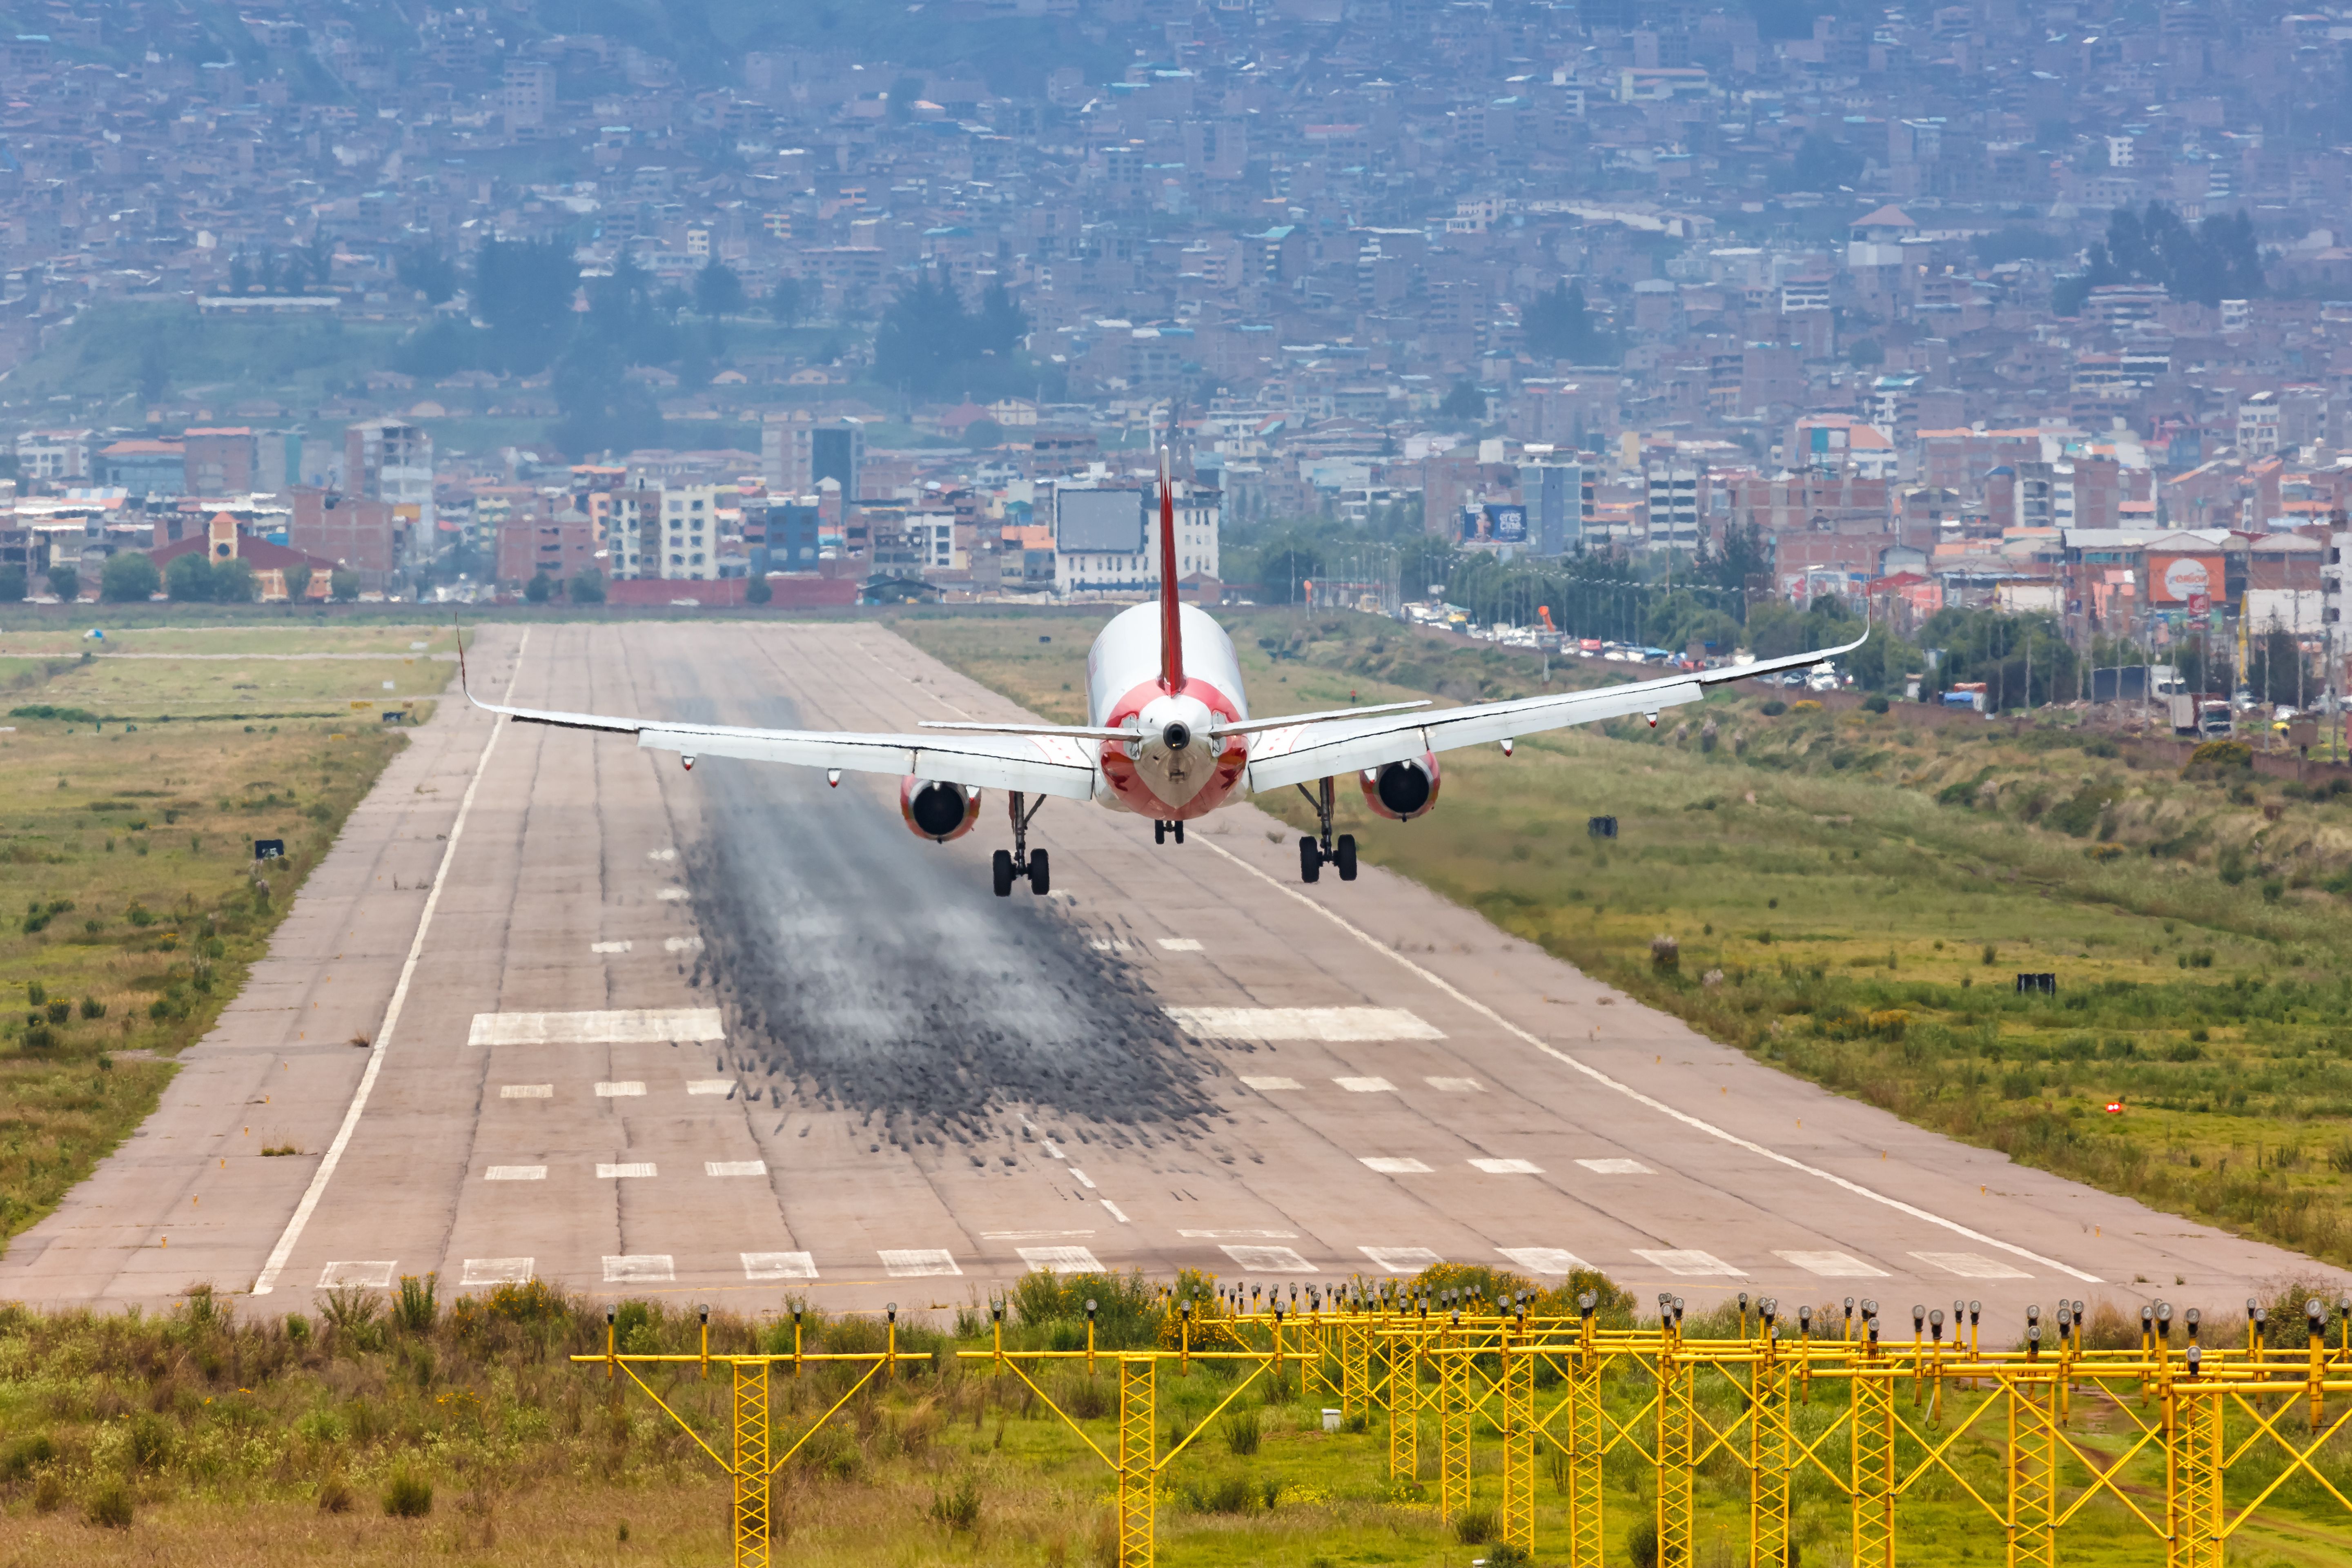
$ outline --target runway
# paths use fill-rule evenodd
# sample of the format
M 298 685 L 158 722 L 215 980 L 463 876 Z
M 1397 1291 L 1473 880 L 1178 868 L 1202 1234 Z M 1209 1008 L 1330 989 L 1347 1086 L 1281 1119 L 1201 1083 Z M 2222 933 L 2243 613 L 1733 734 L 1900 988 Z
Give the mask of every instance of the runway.
M 1381 869 L 1301 888 L 1288 831 L 1244 805 L 1160 847 L 1143 820 L 1054 801 L 1032 830 L 1054 858 L 1054 894 L 992 897 L 985 858 L 1010 839 L 998 794 L 976 833 L 941 848 L 899 823 L 896 779 L 845 779 L 709 758 L 689 772 L 621 738 L 509 724 L 445 701 L 313 874 L 263 963 L 135 1138 L 0 1260 L 0 1297 L 47 1305 L 159 1303 L 204 1280 L 269 1311 L 307 1308 L 318 1289 L 437 1271 L 446 1295 L 533 1277 L 593 1295 L 658 1293 L 759 1312 L 799 1293 L 831 1310 L 943 1310 L 979 1300 L 1030 1267 L 1198 1269 L 1272 1284 L 1415 1270 L 1436 1259 L 1497 1264 L 1545 1278 L 1587 1264 L 1643 1296 L 1876 1299 L 1889 1315 L 1975 1299 L 2000 1321 L 2063 1299 L 2228 1307 L 2267 1281 L 2341 1272 L 2025 1168 L 1774 1073 Z M 721 623 L 483 628 L 473 679 L 530 707 L 898 731 L 925 718 L 1016 718 L 1016 709 L 875 626 Z

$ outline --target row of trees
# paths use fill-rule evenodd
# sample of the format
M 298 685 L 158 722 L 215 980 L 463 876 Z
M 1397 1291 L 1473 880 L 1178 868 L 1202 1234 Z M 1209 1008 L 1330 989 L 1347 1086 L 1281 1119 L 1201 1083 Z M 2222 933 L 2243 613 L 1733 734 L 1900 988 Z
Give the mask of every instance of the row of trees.
M 107 559 L 100 574 L 100 600 L 115 604 L 146 603 L 160 589 L 174 603 L 253 604 L 261 597 L 261 582 L 251 563 L 240 558 L 215 562 L 194 552 L 173 558 L 160 571 L 150 555 L 140 552 L 121 552 Z M 79 598 L 82 584 L 81 574 L 74 565 L 58 564 L 46 573 L 46 583 L 56 596 L 68 604 Z M 18 603 L 26 597 L 30 580 L 22 565 L 0 566 L 0 603 Z M 287 567 L 282 574 L 289 603 L 306 600 L 315 581 L 313 571 L 306 563 Z M 357 572 L 339 567 L 331 572 L 331 595 L 341 602 L 356 598 L 362 585 Z

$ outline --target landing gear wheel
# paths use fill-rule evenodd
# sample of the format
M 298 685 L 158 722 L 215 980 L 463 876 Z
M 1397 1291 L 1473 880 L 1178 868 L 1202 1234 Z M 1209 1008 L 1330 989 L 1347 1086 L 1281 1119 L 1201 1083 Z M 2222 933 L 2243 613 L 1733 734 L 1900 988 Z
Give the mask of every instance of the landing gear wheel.
M 1342 835 L 1337 838 L 1332 858 L 1342 880 L 1351 882 L 1357 879 L 1356 844 L 1352 835 Z
M 1165 845 L 1169 825 L 1165 820 L 1155 820 L 1153 825 L 1155 839 L 1155 845 Z
M 1050 891 L 1049 858 L 1046 851 L 1040 849 L 1032 852 L 1028 857 L 1027 873 L 1033 895 L 1043 896 Z
M 1181 820 L 1171 822 L 1170 826 L 1176 843 L 1181 845 L 1185 840 L 1184 823 Z
M 1001 898 L 1010 896 L 1014 878 L 1013 857 L 1009 851 L 999 848 L 992 856 L 992 879 L 994 894 Z
M 1300 875 L 1303 882 L 1312 884 L 1318 880 L 1323 858 L 1316 839 L 1310 836 L 1302 836 L 1299 840 Z

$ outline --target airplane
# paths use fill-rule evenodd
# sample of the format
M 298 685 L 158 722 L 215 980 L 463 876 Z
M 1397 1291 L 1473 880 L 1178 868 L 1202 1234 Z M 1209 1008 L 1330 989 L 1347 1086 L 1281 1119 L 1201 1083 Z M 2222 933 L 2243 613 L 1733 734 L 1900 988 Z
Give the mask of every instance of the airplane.
M 1318 832 L 1298 838 L 1301 881 L 1314 884 L 1326 865 L 1349 882 L 1358 874 L 1354 836 L 1333 834 L 1338 779 L 1355 774 L 1368 809 L 1384 819 L 1407 823 L 1434 809 L 1441 783 L 1438 752 L 1468 745 L 1498 744 L 1507 756 L 1517 737 L 1639 712 L 1654 727 L 1663 710 L 1701 700 L 1709 687 L 1811 666 L 1858 648 L 1869 635 L 1837 647 L 1601 689 L 1435 710 L 1426 700 L 1264 718 L 1250 717 L 1236 652 L 1223 627 L 1202 609 L 1180 603 L 1169 454 L 1162 448 L 1160 474 L 1160 598 L 1119 612 L 1099 633 L 1087 655 L 1087 724 L 919 721 L 919 734 L 773 730 L 544 710 L 480 701 L 466 681 L 460 637 L 461 683 L 472 705 L 523 723 L 634 735 L 642 749 L 676 752 L 688 771 L 706 755 L 823 768 L 835 788 L 845 771 L 898 775 L 902 819 L 915 835 L 944 845 L 971 832 L 980 819 L 983 789 L 1006 790 L 1013 847 L 992 854 L 993 892 L 1003 898 L 1023 879 L 1036 896 L 1050 890 L 1049 852 L 1027 847 L 1028 828 L 1046 797 L 1065 797 L 1150 818 L 1156 843 L 1183 842 L 1185 824 L 1252 795 L 1295 785 L 1317 811 Z

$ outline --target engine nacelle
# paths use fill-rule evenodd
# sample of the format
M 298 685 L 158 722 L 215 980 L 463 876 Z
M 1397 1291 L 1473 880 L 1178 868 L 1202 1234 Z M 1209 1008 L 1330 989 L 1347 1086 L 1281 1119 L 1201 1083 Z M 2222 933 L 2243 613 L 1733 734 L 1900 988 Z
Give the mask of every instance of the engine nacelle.
M 970 832 L 979 818 L 982 792 L 977 788 L 937 781 L 927 781 L 910 776 L 901 781 L 901 814 L 909 829 L 918 836 L 943 844 Z
M 1434 808 L 1441 782 L 1439 764 L 1433 753 L 1425 753 L 1420 760 L 1388 763 L 1380 768 L 1363 770 L 1360 780 L 1367 807 L 1380 816 L 1401 822 L 1409 821 Z

